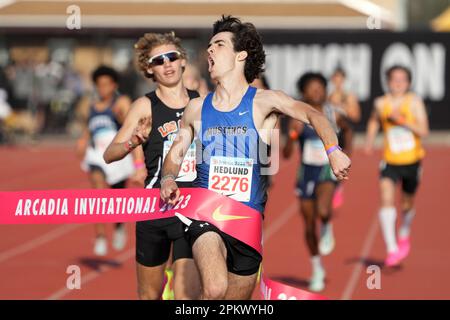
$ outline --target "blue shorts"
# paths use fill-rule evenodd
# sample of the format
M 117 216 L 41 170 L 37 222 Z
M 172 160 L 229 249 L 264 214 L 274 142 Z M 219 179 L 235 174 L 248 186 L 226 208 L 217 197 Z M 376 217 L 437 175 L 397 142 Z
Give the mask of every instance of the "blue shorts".
M 327 182 L 332 182 L 337 184 L 337 180 L 329 164 L 322 166 L 314 166 L 302 164 L 298 172 L 297 182 L 296 187 L 296 193 L 300 198 L 305 199 L 316 199 L 316 188 L 320 183 Z

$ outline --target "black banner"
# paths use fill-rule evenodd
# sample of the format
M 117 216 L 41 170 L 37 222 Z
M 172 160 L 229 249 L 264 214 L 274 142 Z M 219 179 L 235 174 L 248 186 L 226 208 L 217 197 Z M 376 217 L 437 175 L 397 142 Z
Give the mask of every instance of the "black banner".
M 404 65 L 412 70 L 413 78 L 412 89 L 424 99 L 430 120 L 430 129 L 450 129 L 450 95 L 448 86 L 450 82 L 450 66 L 449 62 L 450 44 L 450 33 L 416 32 L 397 33 L 381 31 L 318 31 L 304 32 L 284 31 L 262 32 L 267 56 L 267 67 L 266 73 L 271 89 L 280 89 L 294 96 L 298 96 L 295 86 L 297 80 L 304 72 L 311 71 L 321 72 L 329 78 L 338 65 L 347 72 L 348 90 L 356 94 L 361 104 L 362 112 L 362 120 L 356 129 L 364 129 L 373 104 L 374 98 L 384 93 L 384 70 L 395 64 Z

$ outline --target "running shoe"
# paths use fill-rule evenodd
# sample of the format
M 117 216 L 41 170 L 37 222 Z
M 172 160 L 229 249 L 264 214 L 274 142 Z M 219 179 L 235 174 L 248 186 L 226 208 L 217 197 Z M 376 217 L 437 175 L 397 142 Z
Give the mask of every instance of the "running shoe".
M 405 258 L 409 255 L 411 245 L 410 244 L 410 239 L 409 237 L 405 237 L 401 238 L 399 236 L 398 243 L 398 250 L 403 260 Z
M 400 263 L 404 257 L 402 255 L 400 252 L 400 250 L 397 250 L 397 251 L 389 253 L 388 254 L 385 260 L 384 265 L 387 267 L 394 267 L 400 265 Z
M 309 290 L 313 292 L 319 292 L 325 289 L 325 271 L 323 268 L 319 268 L 315 270 L 314 269 L 311 279 L 310 278 Z
M 126 232 L 125 225 L 118 226 L 115 230 L 112 243 L 113 248 L 118 251 L 123 250 L 126 244 L 127 240 L 127 236 Z
M 107 242 L 105 238 L 103 237 L 97 237 L 95 241 L 94 248 L 94 254 L 98 256 L 106 256 L 107 252 Z
M 173 271 L 170 269 L 166 268 L 165 271 L 165 282 L 163 287 L 164 289 L 163 290 L 162 299 L 165 300 L 174 300 L 173 281 Z
M 319 246 L 319 251 L 322 256 L 324 256 L 328 255 L 334 250 L 335 244 L 335 240 L 333 232 L 332 224 L 330 223 L 326 223 L 328 224 L 323 224 L 321 227 Z

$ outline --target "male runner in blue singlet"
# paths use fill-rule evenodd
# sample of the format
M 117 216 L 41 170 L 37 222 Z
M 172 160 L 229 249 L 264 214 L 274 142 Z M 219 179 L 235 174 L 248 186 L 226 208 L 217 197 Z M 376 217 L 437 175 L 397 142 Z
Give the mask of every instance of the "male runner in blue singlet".
M 180 193 L 175 178 L 178 174 L 181 162 L 195 136 L 200 139 L 203 157 L 202 161 L 197 163 L 197 179 L 193 185 L 214 191 L 241 202 L 263 213 L 267 198 L 266 190 L 267 180 L 265 166 L 269 164 L 257 152 L 270 144 L 270 130 L 274 128 L 280 114 L 287 114 L 293 118 L 312 125 L 328 148 L 330 162 L 337 179 L 347 179 L 351 160 L 338 148 L 336 134 L 325 117 L 308 105 L 293 99 L 280 91 L 260 90 L 248 85 L 263 71 L 265 59 L 261 38 L 252 24 L 243 22 L 233 17 L 223 17 L 214 24 L 213 34 L 208 47 L 209 70 L 211 78 L 217 85 L 215 91 L 207 96 L 191 100 L 185 110 L 181 123 L 181 129 L 163 165 L 161 184 L 161 198 L 173 206 L 178 200 Z M 219 230 L 213 225 L 200 221 L 193 221 L 186 233 L 192 245 L 193 256 L 201 275 L 203 299 L 250 299 L 256 282 L 258 269 L 262 258 L 254 249 Z

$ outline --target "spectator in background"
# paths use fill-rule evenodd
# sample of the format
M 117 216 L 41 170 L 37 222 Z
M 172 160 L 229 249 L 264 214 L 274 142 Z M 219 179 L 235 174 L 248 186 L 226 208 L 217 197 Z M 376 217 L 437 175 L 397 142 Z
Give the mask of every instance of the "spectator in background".
M 60 63 L 56 62 L 50 60 L 50 61 L 43 63 L 39 63 L 34 70 L 34 78 L 35 76 L 33 91 L 33 98 L 31 102 L 33 113 L 35 116 L 38 123 L 39 132 L 50 129 L 52 113 L 51 106 L 52 99 L 56 97 L 59 85 L 63 77 L 64 70 Z
M 34 68 L 32 62 L 28 60 L 23 60 L 25 61 L 13 62 L 8 68 L 8 73 L 11 83 L 13 90 L 13 95 L 15 99 L 15 103 L 13 105 L 13 110 L 27 110 L 29 107 L 29 103 L 32 98 L 33 90 L 34 72 Z
M 0 67 L 0 143 L 4 143 L 6 140 L 6 135 L 4 123 L 7 118 L 11 115 L 12 111 L 10 104 L 8 102 L 8 98 L 10 90 L 10 85 L 5 73 Z
M 11 112 L 7 112 L 9 114 L 3 118 L 3 134 L 8 137 L 8 142 L 14 142 L 9 139 L 14 136 L 11 134 L 22 133 L 32 137 L 37 131 L 37 123 L 32 114 L 32 107 L 31 102 L 33 99 L 34 87 L 34 64 L 29 60 L 25 60 L 18 62 L 13 62 L 0 71 L 0 88 L 4 91 L 6 104 L 11 107 Z M 7 111 L 7 106 L 4 110 Z
M 67 63 L 52 62 L 49 64 L 55 71 L 57 70 L 61 73 L 53 75 L 55 84 L 53 90 L 51 91 L 47 89 L 49 94 L 47 98 L 45 114 L 45 120 L 42 132 L 43 131 L 57 133 L 65 132 L 68 121 L 72 119 L 74 115 L 74 110 L 76 105 L 83 93 L 83 85 L 79 74 Z M 50 82 L 46 81 L 42 83 L 48 86 L 52 83 Z

